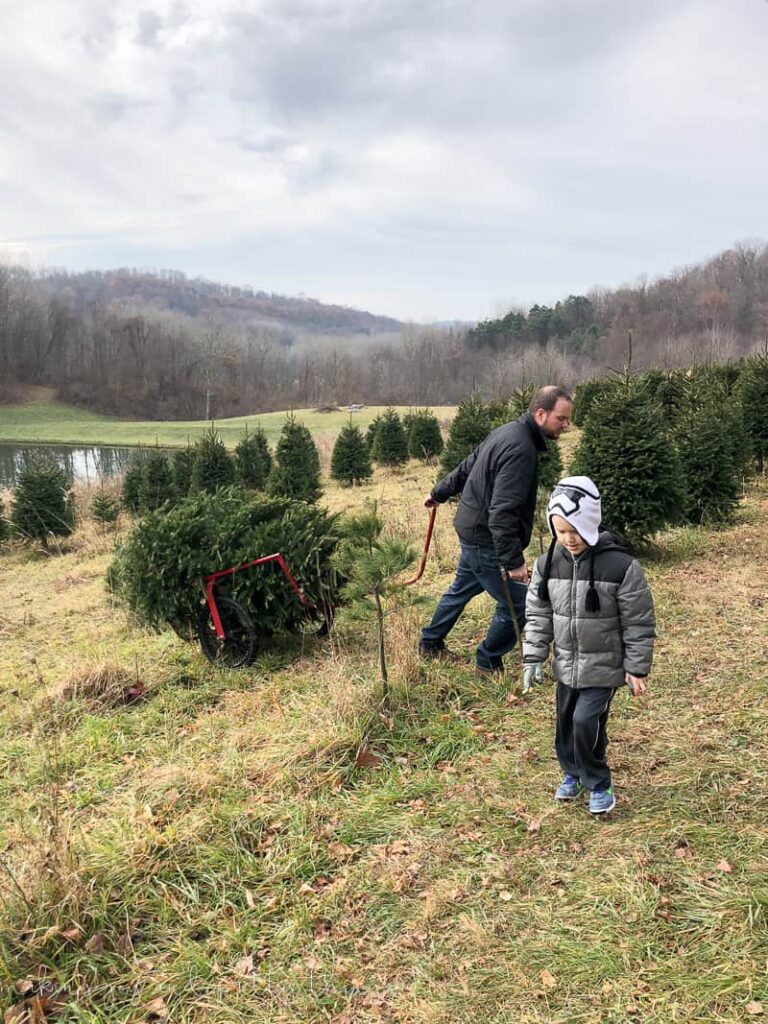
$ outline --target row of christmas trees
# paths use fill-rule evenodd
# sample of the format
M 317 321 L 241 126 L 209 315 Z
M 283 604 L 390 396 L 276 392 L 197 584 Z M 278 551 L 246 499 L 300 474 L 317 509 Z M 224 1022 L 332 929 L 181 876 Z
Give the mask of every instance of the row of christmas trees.
M 724 523 L 731 520 L 747 476 L 762 471 L 768 459 L 768 355 L 758 355 L 735 364 L 708 364 L 685 370 L 632 372 L 587 382 L 576 389 L 574 421 L 583 431 L 570 471 L 592 476 L 602 488 L 604 523 L 641 542 L 666 525 L 677 523 Z M 287 416 L 273 457 L 261 428 L 245 433 L 231 455 L 213 428 L 196 443 L 169 455 L 158 448 L 146 451 L 130 465 L 123 479 L 122 503 L 129 512 L 142 514 L 200 491 L 210 493 L 234 483 L 276 496 L 315 502 L 321 494 L 319 452 L 308 429 L 291 415 Z M 507 400 L 487 403 L 476 393 L 460 404 L 444 446 L 436 416 L 426 409 L 402 417 L 391 407 L 373 421 L 365 434 L 350 421 L 336 440 L 331 462 L 331 477 L 345 484 L 361 483 L 372 475 L 372 462 L 395 467 L 414 457 L 430 461 L 441 453 L 439 474 L 452 470 L 498 424 L 515 418 L 526 410 L 534 386 L 518 390 Z M 59 467 L 43 461 L 24 468 L 15 491 L 10 524 L 17 535 L 39 539 L 71 533 L 76 515 L 69 481 Z M 562 472 L 556 444 L 540 461 L 540 486 L 547 490 Z M 103 523 L 117 519 L 118 503 L 102 491 L 93 501 L 92 516 Z M 0 506 L 0 538 L 9 531 Z

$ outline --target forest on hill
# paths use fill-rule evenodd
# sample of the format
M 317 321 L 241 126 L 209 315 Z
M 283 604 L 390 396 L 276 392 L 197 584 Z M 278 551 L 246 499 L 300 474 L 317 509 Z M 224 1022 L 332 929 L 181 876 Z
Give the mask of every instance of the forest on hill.
M 616 289 L 594 289 L 585 295 L 570 295 L 551 306 L 538 304 L 465 329 L 399 324 L 396 320 L 318 302 L 189 279 L 176 272 L 115 271 L 72 274 L 61 271 L 34 273 L 18 267 L 0 267 L 0 401 L 14 401 L 30 384 L 54 387 L 62 400 L 128 417 L 186 419 L 348 403 L 434 405 L 456 403 L 474 388 L 492 399 L 531 381 L 556 380 L 570 386 L 623 362 L 628 331 L 634 332 L 634 365 L 667 367 L 733 359 L 765 346 L 768 335 L 768 245 L 742 242 L 706 262 Z

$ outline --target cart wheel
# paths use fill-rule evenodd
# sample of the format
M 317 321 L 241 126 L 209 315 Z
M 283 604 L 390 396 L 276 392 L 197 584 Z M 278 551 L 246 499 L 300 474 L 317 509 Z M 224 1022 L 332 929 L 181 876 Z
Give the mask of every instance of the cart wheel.
M 225 635 L 223 639 L 218 638 L 209 607 L 207 603 L 202 606 L 198 618 L 198 635 L 203 653 L 215 665 L 226 668 L 235 668 L 249 665 L 253 661 L 256 647 L 256 635 L 253 621 L 243 606 L 230 598 L 220 597 L 216 601 Z

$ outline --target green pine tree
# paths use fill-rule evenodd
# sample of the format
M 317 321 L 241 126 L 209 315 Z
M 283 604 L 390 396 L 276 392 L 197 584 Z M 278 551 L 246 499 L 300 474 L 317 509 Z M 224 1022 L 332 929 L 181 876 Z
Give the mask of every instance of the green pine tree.
M 157 509 L 167 501 L 172 500 L 176 495 L 172 466 L 166 454 L 158 449 L 153 449 L 147 453 L 142 462 L 142 470 L 139 491 L 139 501 L 141 514 Z
M 580 427 L 584 425 L 593 405 L 597 403 L 617 385 L 616 380 L 605 378 L 594 378 L 578 385 L 575 390 L 572 420 L 574 426 Z
M 91 516 L 95 521 L 104 525 L 115 523 L 118 519 L 120 508 L 119 503 L 102 489 L 95 494 L 91 503 L 90 510 Z
M 732 521 L 740 492 L 740 474 L 736 456 L 733 434 L 735 427 L 728 422 L 727 406 L 723 405 L 723 394 L 716 392 L 702 403 L 681 416 L 677 424 L 676 437 L 686 484 L 686 500 L 684 514 L 686 521 L 697 524 L 726 523 Z
M 382 420 L 381 414 L 378 414 L 371 422 L 366 430 L 365 439 L 365 445 L 370 455 L 372 456 L 375 444 L 377 433 Z
M 70 482 L 65 472 L 56 464 L 45 458 L 31 460 L 21 471 L 14 491 L 11 516 L 14 532 L 26 539 L 40 540 L 46 549 L 50 536 L 66 536 L 72 533 L 75 520 L 74 504 Z
M 187 496 L 190 491 L 195 455 L 195 449 L 189 443 L 185 448 L 175 449 L 172 458 L 174 485 L 177 497 L 181 499 Z
M 657 403 L 648 399 L 640 388 L 628 378 L 618 383 L 593 404 L 587 417 L 571 469 L 572 474 L 585 474 L 595 481 L 601 493 L 604 525 L 624 533 L 631 541 L 641 543 L 663 527 L 681 521 L 685 506 L 685 484 L 679 455 L 670 435 L 669 425 Z
M 368 505 L 362 513 L 348 518 L 344 527 L 345 538 L 339 546 L 334 561 L 342 577 L 348 580 L 342 592 L 348 600 L 356 604 L 375 608 L 377 628 L 377 646 L 381 678 L 384 690 L 384 704 L 389 706 L 388 670 L 386 654 L 385 617 L 387 601 L 403 593 L 404 583 L 399 577 L 411 566 L 415 558 L 415 550 L 399 538 L 382 536 L 382 523 L 374 503 Z
M 437 418 L 428 408 L 409 415 L 403 422 L 407 435 L 408 451 L 410 457 L 426 461 L 432 460 L 443 451 L 444 444 Z
M 745 429 L 750 442 L 755 465 L 758 472 L 762 472 L 768 460 L 768 354 L 760 354 L 745 361 L 735 387 L 735 393 L 741 404 Z
M 443 474 L 449 473 L 479 445 L 491 430 L 491 419 L 487 407 L 478 393 L 473 393 L 469 398 L 461 402 L 451 426 L 447 443 L 443 451 L 440 462 L 440 469 Z
M 143 471 L 143 464 L 144 456 L 142 452 L 133 456 L 123 475 L 121 491 L 121 499 L 123 507 L 134 516 L 141 512 L 141 491 Z
M 218 432 L 212 425 L 194 445 L 195 454 L 190 487 L 190 493 L 204 492 L 212 494 L 221 488 L 231 485 L 235 479 L 235 466 Z
M 389 407 L 382 416 L 376 434 L 372 455 L 376 462 L 384 466 L 401 466 L 408 462 L 408 444 L 400 417 L 394 408 Z
M 276 449 L 275 458 L 270 474 L 267 488 L 270 494 L 312 502 L 317 501 L 322 493 L 320 482 L 320 463 L 318 451 L 308 428 L 297 420 L 292 413 L 286 417 Z
M 372 462 L 366 447 L 365 440 L 359 427 L 351 422 L 343 427 L 334 446 L 331 461 L 331 477 L 339 482 L 351 485 L 361 483 L 372 476 Z
M 239 441 L 235 450 L 235 464 L 238 481 L 246 487 L 255 490 L 263 490 L 266 486 L 272 464 L 272 457 L 270 452 L 266 435 L 262 428 L 258 426 L 252 433 L 247 430 L 244 435 Z

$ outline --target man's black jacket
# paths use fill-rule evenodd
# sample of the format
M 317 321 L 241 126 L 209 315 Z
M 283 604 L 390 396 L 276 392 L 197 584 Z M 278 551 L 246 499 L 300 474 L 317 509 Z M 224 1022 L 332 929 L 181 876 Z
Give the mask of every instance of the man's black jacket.
M 441 503 L 460 493 L 461 497 L 453 524 L 460 539 L 466 543 L 494 548 L 501 566 L 512 570 L 524 564 L 523 552 L 530 542 L 535 511 L 538 475 L 538 453 L 546 449 L 546 439 L 529 412 L 517 419 L 493 430 L 477 448 L 450 473 L 440 480 L 432 490 L 431 497 Z

